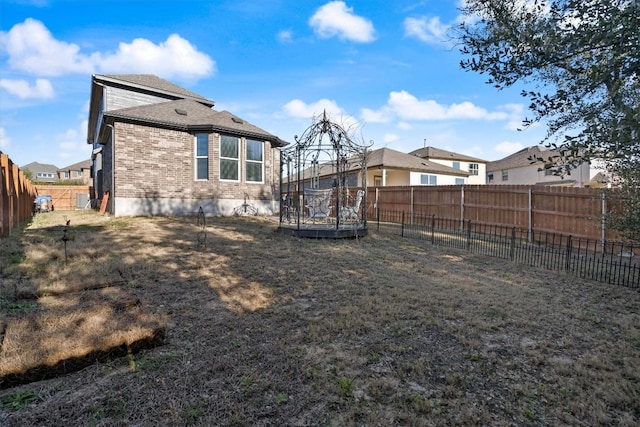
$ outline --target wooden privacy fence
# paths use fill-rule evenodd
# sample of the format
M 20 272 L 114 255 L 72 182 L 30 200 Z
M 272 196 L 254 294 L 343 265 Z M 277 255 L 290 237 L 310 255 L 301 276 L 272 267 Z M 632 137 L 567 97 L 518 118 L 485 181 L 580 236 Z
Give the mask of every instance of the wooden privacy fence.
M 52 198 L 53 209 L 58 210 L 72 210 L 89 208 L 90 186 L 82 185 L 64 185 L 36 184 L 38 195 L 50 195 Z
M 25 220 L 31 217 L 33 213 L 33 203 L 37 191 L 35 187 L 19 168 L 9 158 L 7 154 L 0 154 L 0 234 L 7 235 L 17 226 Z
M 374 187 L 368 188 L 367 201 L 367 218 L 376 219 L 378 211 L 398 211 L 406 213 L 408 223 L 416 216 L 433 215 L 440 218 L 457 218 L 461 223 L 470 220 L 477 224 L 495 225 L 515 227 L 534 232 L 551 232 L 604 241 L 617 239 L 618 235 L 612 230 L 607 230 L 604 218 L 610 206 L 604 191 L 600 189 L 567 187 L 507 185 L 460 185 L 456 186 L 418 186 Z

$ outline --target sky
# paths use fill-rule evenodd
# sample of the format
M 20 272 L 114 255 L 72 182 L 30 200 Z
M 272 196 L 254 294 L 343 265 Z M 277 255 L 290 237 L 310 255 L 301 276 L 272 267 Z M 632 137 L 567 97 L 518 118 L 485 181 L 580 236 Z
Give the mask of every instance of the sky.
M 353 127 L 356 137 L 376 148 L 386 147 L 407 153 L 427 145 L 493 161 L 540 142 L 544 135 L 540 126 L 518 131 L 528 112 L 521 86 L 499 90 L 485 83 L 487 76 L 461 70 L 459 63 L 463 57 L 454 36 L 456 26 L 464 19 L 459 10 L 461 0 L 359 0 L 332 1 L 298 0 L 0 0 L 0 147 L 19 167 L 35 161 L 63 168 L 91 157 L 86 132 L 92 74 L 154 74 L 214 101 L 216 111 L 226 110 L 291 143 L 312 123 L 312 117 L 326 111 L 332 120 Z

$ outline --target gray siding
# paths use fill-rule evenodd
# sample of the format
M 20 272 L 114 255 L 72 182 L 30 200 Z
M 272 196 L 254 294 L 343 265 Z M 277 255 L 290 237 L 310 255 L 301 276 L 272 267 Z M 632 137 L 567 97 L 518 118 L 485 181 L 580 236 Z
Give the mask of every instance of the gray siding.
M 109 111 L 138 106 L 154 104 L 169 101 L 175 98 L 166 98 L 132 91 L 118 88 L 108 87 L 106 89 L 106 96 L 104 111 Z

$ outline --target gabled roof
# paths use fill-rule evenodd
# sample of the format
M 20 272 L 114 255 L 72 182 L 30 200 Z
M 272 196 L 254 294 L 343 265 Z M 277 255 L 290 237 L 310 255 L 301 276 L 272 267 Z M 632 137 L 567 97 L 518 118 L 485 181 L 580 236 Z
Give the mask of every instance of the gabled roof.
M 111 122 L 118 120 L 142 123 L 154 126 L 165 127 L 189 131 L 211 131 L 236 134 L 242 136 L 256 138 L 269 141 L 278 146 L 285 146 L 286 142 L 264 130 L 226 111 L 219 112 L 205 106 L 198 102 L 187 99 L 178 100 L 127 108 L 105 112 L 104 116 L 106 120 Z
M 468 172 L 457 169 L 430 161 L 426 159 L 410 154 L 403 153 L 389 148 L 381 148 L 372 151 L 368 154 L 367 165 L 367 169 L 379 167 L 417 171 L 439 174 L 462 176 L 466 177 L 470 175 Z
M 436 159 L 456 161 L 460 160 L 464 161 L 486 163 L 486 160 L 484 160 L 470 156 L 449 151 L 429 146 L 412 151 L 408 154 L 416 156 L 423 158 L 430 159 Z
M 537 163 L 543 163 L 536 161 L 532 161 L 528 158 L 532 156 L 545 158 L 554 154 L 554 150 L 547 150 L 537 145 L 535 146 L 527 147 L 500 160 L 489 162 L 487 165 L 487 172 L 511 169 L 522 167 L 530 166 Z
M 130 74 L 108 75 L 99 75 L 95 74 L 93 78 L 95 82 L 109 83 L 113 85 L 125 86 L 134 89 L 142 90 L 159 93 L 166 95 L 172 95 L 176 98 L 192 99 L 202 103 L 211 107 L 215 105 L 214 101 L 210 100 L 161 78 L 152 74 Z
M 80 162 L 58 169 L 61 171 L 78 171 L 84 169 L 90 169 L 92 166 L 92 161 L 90 160 L 85 160 Z
M 49 164 L 41 164 L 37 162 L 32 162 L 19 168 L 25 171 L 25 169 L 30 171 L 33 173 L 40 172 L 57 174 L 58 169 L 55 165 Z

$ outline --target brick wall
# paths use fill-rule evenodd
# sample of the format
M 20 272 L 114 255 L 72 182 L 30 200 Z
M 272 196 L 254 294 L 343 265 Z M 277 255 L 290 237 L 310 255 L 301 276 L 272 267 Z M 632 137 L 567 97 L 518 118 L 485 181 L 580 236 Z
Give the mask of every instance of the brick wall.
M 269 148 L 269 143 L 265 144 L 264 161 L 264 183 L 258 184 L 244 182 L 244 145 L 241 141 L 241 182 L 220 182 L 219 153 L 220 139 L 218 134 L 214 133 L 209 134 L 209 181 L 196 181 L 194 165 L 194 135 L 183 131 L 156 128 L 127 123 L 115 123 L 116 138 L 115 171 L 116 198 L 167 198 L 190 199 L 232 199 L 267 200 L 278 199 L 273 193 L 278 187 L 279 171 L 279 150 Z M 111 162 L 109 148 L 105 146 L 105 177 Z M 111 185 L 105 181 L 105 191 Z

